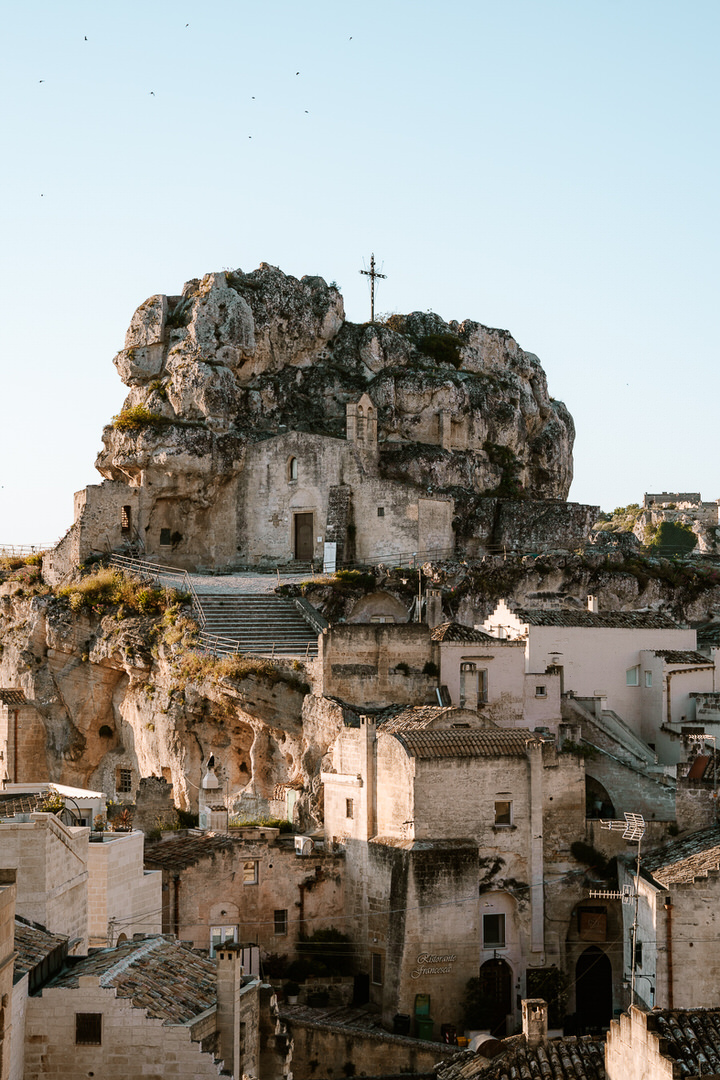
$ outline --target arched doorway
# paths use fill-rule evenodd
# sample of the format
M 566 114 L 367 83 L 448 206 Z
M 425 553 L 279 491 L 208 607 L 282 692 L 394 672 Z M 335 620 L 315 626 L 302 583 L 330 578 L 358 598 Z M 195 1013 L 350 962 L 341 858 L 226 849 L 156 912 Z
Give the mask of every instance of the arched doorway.
M 506 1034 L 506 1018 L 512 1011 L 512 971 L 504 959 L 496 958 L 487 961 L 480 967 L 480 993 L 485 1019 L 483 1026 L 489 1028 L 492 1035 L 497 1038 L 504 1038 Z
M 579 957 L 576 966 L 576 1007 L 578 1030 L 582 1032 L 598 1030 L 609 1026 L 612 1013 L 612 967 L 608 956 L 598 946 L 589 946 Z
M 610 796 L 607 790 L 602 783 L 591 776 L 586 774 L 585 782 L 586 786 L 586 817 L 595 819 L 600 818 L 606 818 L 611 819 L 616 817 L 615 809 Z

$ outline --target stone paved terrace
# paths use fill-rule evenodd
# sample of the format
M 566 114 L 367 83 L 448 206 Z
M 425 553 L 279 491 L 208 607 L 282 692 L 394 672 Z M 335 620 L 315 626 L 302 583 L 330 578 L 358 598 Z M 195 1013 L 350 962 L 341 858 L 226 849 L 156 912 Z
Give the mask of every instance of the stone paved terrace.
M 197 594 L 252 594 L 256 595 L 273 594 L 279 584 L 297 584 L 311 579 L 318 581 L 329 580 L 333 575 L 312 574 L 308 571 L 304 573 L 280 575 L 278 580 L 277 573 L 263 573 L 245 572 L 223 575 L 187 574 Z M 176 587 L 178 582 L 175 576 L 168 576 L 167 581 L 160 575 L 165 584 Z

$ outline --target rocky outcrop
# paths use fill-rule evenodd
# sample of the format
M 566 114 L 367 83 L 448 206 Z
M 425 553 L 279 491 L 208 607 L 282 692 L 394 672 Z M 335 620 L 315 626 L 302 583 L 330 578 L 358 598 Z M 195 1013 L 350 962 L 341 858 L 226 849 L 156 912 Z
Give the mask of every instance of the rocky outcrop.
M 241 470 L 246 442 L 291 429 L 345 437 L 346 405 L 367 392 L 378 410 L 378 437 L 382 448 L 412 447 L 408 460 L 392 457 L 392 477 L 414 484 L 427 456 L 439 490 L 462 486 L 478 493 L 524 491 L 536 498 L 565 499 L 572 479 L 573 421 L 563 404 L 548 397 L 545 375 L 537 357 L 522 350 L 508 333 L 471 321 L 446 323 L 437 315 L 422 313 L 392 317 L 385 325 L 346 323 L 341 295 L 318 276 L 296 279 L 265 263 L 252 273 L 213 273 L 187 283 L 180 297 L 152 296 L 136 311 L 115 365 L 130 391 L 124 408 L 146 410 L 136 427 L 106 427 L 97 466 L 103 476 L 135 485 L 151 481 L 167 491 L 187 483 L 191 500 L 196 500 L 205 481 L 212 478 L 211 500 Z M 440 445 L 445 452 L 441 461 L 435 452 Z
M 204 763 L 214 753 L 218 777 L 231 805 L 248 792 L 266 808 L 279 784 L 301 781 L 304 790 L 297 808 L 303 827 L 317 822 L 319 762 L 335 739 L 342 719 L 337 705 L 311 693 L 314 663 L 280 662 L 268 672 L 251 670 L 235 678 L 198 668 L 198 655 L 188 651 L 157 619 L 73 613 L 66 603 L 51 596 L 29 598 L 7 594 L 0 599 L 0 686 L 22 688 L 45 726 L 49 774 L 35 777 L 115 794 L 119 769 L 132 771 L 134 789 L 142 777 L 162 777 L 172 784 L 176 806 L 196 811 Z

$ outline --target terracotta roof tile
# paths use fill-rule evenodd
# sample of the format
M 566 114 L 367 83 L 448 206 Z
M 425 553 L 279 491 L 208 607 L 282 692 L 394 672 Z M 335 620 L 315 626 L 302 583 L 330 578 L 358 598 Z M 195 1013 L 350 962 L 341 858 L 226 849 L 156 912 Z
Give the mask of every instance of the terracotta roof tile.
M 688 664 L 705 666 L 710 667 L 714 666 L 712 660 L 704 654 L 697 651 L 689 650 L 654 650 L 654 655 L 662 658 L 667 664 Z
M 509 1080 L 513 1078 L 542 1078 L 546 1080 L 605 1080 L 606 1075 L 604 1065 L 605 1039 L 587 1036 L 583 1037 L 566 1037 L 550 1040 L 532 1049 L 528 1047 L 523 1035 L 502 1040 L 502 1051 L 490 1060 L 473 1051 L 462 1051 L 448 1061 L 436 1066 L 437 1080 L 473 1080 L 480 1077 L 484 1080 Z
M 22 706 L 28 702 L 22 689 L 0 689 L 0 703 L 11 707 Z
M 600 628 L 663 629 L 680 629 L 679 624 L 667 616 L 654 612 L 630 611 L 614 611 L 596 612 L 584 611 L 517 608 L 512 610 L 520 621 L 535 626 L 554 626 Z
M 134 1007 L 146 1009 L 150 1016 L 176 1023 L 186 1023 L 215 1004 L 217 999 L 217 971 L 215 963 L 162 936 L 156 936 L 126 943 L 114 949 L 104 949 L 81 960 L 48 983 L 49 987 L 77 987 L 79 976 L 98 975 L 102 987 L 115 987 L 119 997 L 131 998 Z
M 24 974 L 40 964 L 42 960 L 57 948 L 67 943 L 67 937 L 50 933 L 38 927 L 16 920 L 14 939 L 16 955 L 14 968 L 16 976 Z
M 464 642 L 497 643 L 497 639 L 483 631 L 452 621 L 447 621 L 435 626 L 431 632 L 431 639 L 435 641 Z
M 672 884 L 692 882 L 695 877 L 706 877 L 709 871 L 720 870 L 720 826 L 714 826 L 693 833 L 682 839 L 666 845 L 662 849 L 644 856 L 642 862 L 643 870 L 651 875 L 664 886 Z
M 393 734 L 399 731 L 423 729 L 429 727 L 439 719 L 448 718 L 459 710 L 451 706 L 412 706 L 404 709 L 396 715 L 382 722 L 378 729 L 384 733 Z
M 480 757 L 525 756 L 528 741 L 535 741 L 538 737 L 526 729 L 490 729 L 478 730 L 466 729 L 460 730 L 409 730 L 395 735 L 411 755 L 420 759 L 463 757 Z
M 201 834 L 163 841 L 146 847 L 144 857 L 146 863 L 163 866 L 169 869 L 183 869 L 196 864 L 202 859 L 210 857 L 219 852 L 232 850 L 237 844 L 242 842 L 241 838 L 212 832 L 206 832 Z
M 47 800 L 48 792 L 12 793 L 0 792 L 0 817 L 11 817 L 19 814 L 38 813 Z
M 697 1010 L 672 1010 L 653 1011 L 648 1017 L 648 1030 L 653 1030 L 667 1041 L 664 1056 L 683 1065 L 682 1076 L 720 1075 L 720 1010 Z

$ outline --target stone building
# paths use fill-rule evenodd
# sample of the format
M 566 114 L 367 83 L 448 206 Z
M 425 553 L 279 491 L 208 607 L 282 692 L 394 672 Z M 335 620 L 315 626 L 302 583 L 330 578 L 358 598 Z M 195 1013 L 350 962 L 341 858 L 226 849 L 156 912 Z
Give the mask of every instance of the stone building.
M 561 693 L 569 692 L 581 700 L 601 700 L 603 710 L 615 713 L 633 733 L 647 744 L 666 762 L 674 764 L 684 756 L 672 734 L 682 735 L 682 727 L 695 721 L 695 694 L 714 690 L 715 659 L 697 652 L 695 629 L 681 627 L 667 615 L 642 611 L 598 611 L 593 597 L 589 597 L 589 609 L 579 610 L 514 607 L 502 600 L 482 626 L 485 631 L 500 639 L 524 642 L 526 671 L 548 671 L 560 676 Z
M 497 1032 L 511 1030 L 519 1020 L 515 996 L 554 968 L 564 967 L 564 944 L 571 912 L 580 894 L 565 877 L 574 864 L 570 854 L 571 839 L 585 833 L 583 759 L 559 752 L 555 741 L 518 728 L 507 730 L 484 724 L 475 711 L 428 707 L 407 710 L 380 725 L 369 715 L 344 728 L 333 750 L 332 771 L 323 772 L 326 842 L 347 852 L 347 912 L 355 918 L 354 929 L 362 969 L 368 973 L 371 997 L 389 1025 L 395 1013 L 415 1015 L 419 996 L 428 995 L 435 1034 L 444 1023 L 459 1025 L 467 980 L 479 976 L 491 1003 L 486 1026 Z
M 627 1013 L 623 1013 L 618 1020 L 612 1022 L 606 1043 L 606 1080 L 671 1080 L 680 1075 L 689 1077 L 716 1076 L 720 1073 L 720 1012 L 714 1007 L 707 1010 L 679 1008 L 670 1008 L 647 1012 L 633 1005 Z
M 715 824 L 663 846 L 642 857 L 638 909 L 638 931 L 636 953 L 636 990 L 639 1003 L 651 1007 L 713 1008 L 717 1002 L 717 989 L 720 976 L 720 943 L 717 930 L 717 912 L 720 899 L 720 828 Z M 623 904 L 625 971 L 631 971 L 631 962 L 633 907 Z M 623 867 L 621 883 L 635 889 L 635 869 L 629 860 Z
M 263 957 L 270 955 L 294 958 L 299 935 L 333 926 L 342 929 L 345 915 L 344 858 L 315 848 L 308 837 L 296 846 L 293 836 L 282 839 L 275 828 L 245 828 L 237 834 L 200 832 L 150 845 L 145 854 L 146 867 L 163 872 L 163 929 L 193 942 L 194 947 L 213 950 L 224 941 L 253 942 L 260 947 Z

